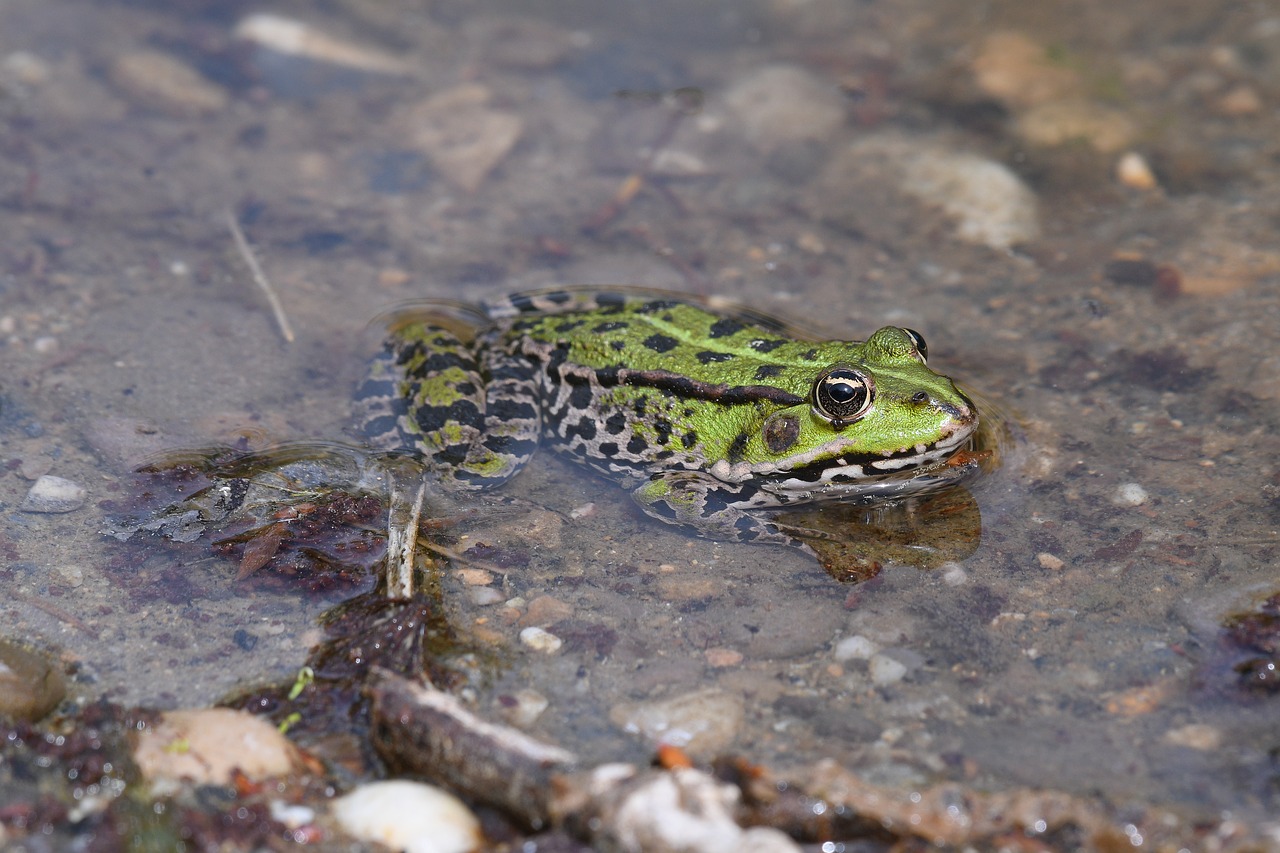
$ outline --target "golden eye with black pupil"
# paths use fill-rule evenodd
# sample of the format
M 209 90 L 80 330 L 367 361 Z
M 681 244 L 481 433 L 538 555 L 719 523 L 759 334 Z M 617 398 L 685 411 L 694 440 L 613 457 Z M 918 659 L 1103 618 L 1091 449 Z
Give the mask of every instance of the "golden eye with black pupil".
M 851 367 L 837 365 L 829 368 L 819 375 L 814 384 L 812 392 L 812 407 L 815 414 L 830 422 L 835 429 L 842 429 L 862 417 L 871 407 L 874 396 L 874 384 L 870 377 Z
M 927 362 L 928 354 L 928 350 L 926 342 L 922 334 L 912 329 L 907 328 L 902 329 L 911 340 L 912 344 L 919 355 L 922 362 Z

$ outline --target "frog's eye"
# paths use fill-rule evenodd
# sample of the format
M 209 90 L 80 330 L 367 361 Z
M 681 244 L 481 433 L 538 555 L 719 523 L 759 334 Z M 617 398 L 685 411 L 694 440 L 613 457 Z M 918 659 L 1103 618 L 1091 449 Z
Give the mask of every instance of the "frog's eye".
M 870 377 L 851 367 L 837 365 L 829 368 L 819 375 L 814 384 L 812 395 L 812 410 L 820 417 L 830 422 L 835 429 L 841 429 L 862 417 L 870 409 L 874 396 L 874 383 Z
M 912 344 L 919 355 L 922 363 L 927 363 L 928 353 L 927 343 L 921 333 L 909 328 L 903 328 L 903 330 L 911 340 Z

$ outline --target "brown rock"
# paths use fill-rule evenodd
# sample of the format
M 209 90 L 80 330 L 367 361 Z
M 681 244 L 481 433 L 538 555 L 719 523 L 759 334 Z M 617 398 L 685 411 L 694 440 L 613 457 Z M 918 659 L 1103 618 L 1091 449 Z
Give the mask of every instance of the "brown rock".
M 270 722 L 241 711 L 219 708 L 167 711 L 158 724 L 145 730 L 139 735 L 134 757 L 145 778 L 152 782 L 190 780 L 198 784 L 226 785 L 232 783 L 236 769 L 253 781 L 288 774 L 298 765 L 299 757 L 295 747 Z
M 992 33 L 982 42 L 971 65 L 976 84 L 986 94 L 1014 109 L 1023 109 L 1077 95 L 1082 90 L 1079 75 L 1071 68 L 1053 62 L 1045 45 L 1022 33 L 1005 31 Z
M 65 684 L 61 671 L 41 654 L 10 642 L 0 640 L 0 717 L 34 722 L 47 714 L 61 701 L 65 694 Z

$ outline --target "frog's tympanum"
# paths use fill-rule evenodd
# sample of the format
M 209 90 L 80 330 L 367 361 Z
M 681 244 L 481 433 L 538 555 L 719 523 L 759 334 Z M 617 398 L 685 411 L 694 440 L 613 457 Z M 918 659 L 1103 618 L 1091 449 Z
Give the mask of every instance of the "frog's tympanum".
M 968 444 L 979 423 L 974 403 L 948 378 L 929 369 L 923 336 L 907 328 L 883 327 L 862 342 L 803 340 L 775 321 L 740 310 L 718 310 L 684 297 L 640 292 L 559 290 L 513 295 L 471 311 L 471 329 L 438 312 L 402 315 L 359 393 L 364 432 L 377 448 L 421 454 L 447 485 L 484 490 L 517 474 L 541 443 L 551 446 L 623 483 L 646 513 L 712 538 L 794 543 L 793 531 L 774 524 L 763 510 L 836 500 L 889 500 L 925 493 L 947 484 L 946 461 Z

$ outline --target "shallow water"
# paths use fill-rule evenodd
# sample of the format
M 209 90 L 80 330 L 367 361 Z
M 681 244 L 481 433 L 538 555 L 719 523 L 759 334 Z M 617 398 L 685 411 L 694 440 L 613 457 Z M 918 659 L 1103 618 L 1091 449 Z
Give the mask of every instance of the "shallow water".
M 632 707 L 696 692 L 720 739 L 701 747 L 788 768 L 832 756 L 876 781 L 912 785 L 953 778 L 984 788 L 1042 786 L 1265 825 L 1279 805 L 1280 699 L 1264 665 L 1275 629 L 1227 632 L 1223 625 L 1279 592 L 1280 319 L 1275 98 L 1280 97 L 1280 16 L 1260 3 L 1067 3 L 870 3 L 644 4 L 643 11 L 603 13 L 586 3 L 490 4 L 335 3 L 327 11 L 280 5 L 357 54 L 284 57 L 230 34 L 257 5 L 10 1 L 0 12 L 0 198 L 6 226 L 0 233 L 0 506 L 4 633 L 59 654 L 74 670 L 77 695 L 164 707 L 203 705 L 246 683 L 290 677 L 318 636 L 314 620 L 335 598 L 232 582 L 234 566 L 185 550 L 124 548 L 98 534 L 108 513 L 128 500 L 129 468 L 152 451 L 213 443 L 348 438 L 351 393 L 378 338 L 375 316 L 415 297 L 464 299 L 554 284 L 636 284 L 725 296 L 838 337 L 859 338 L 887 322 L 923 331 L 935 366 L 994 402 L 1017 434 L 1000 469 L 974 486 L 981 538 L 930 569 L 894 562 L 864 585 L 840 585 L 811 558 L 784 550 L 691 540 L 639 514 L 618 490 L 544 453 L 509 491 L 543 510 L 474 526 L 465 536 L 528 557 L 496 585 L 505 604 L 477 605 L 461 574 L 446 580 L 456 626 L 502 649 L 510 664 L 478 698 L 494 714 L 521 688 L 551 699 L 532 730 L 594 758 L 645 759 L 652 747 L 619 726 Z M 945 203 L 964 194 L 931 165 L 957 152 L 1004 165 L 1028 187 L 1038 214 L 994 188 L 964 231 Z M 87 487 L 87 505 L 63 516 L 18 511 L 32 478 L 46 470 Z M 298 339 L 284 343 L 227 230 L 233 210 L 279 294 Z M 549 656 L 521 646 L 515 635 L 530 624 L 557 629 L 567 644 Z M 1150 164 L 1156 185 L 1115 173 L 1127 151 Z M 173 61 L 196 73 L 187 85 L 157 92 Z M 617 195 L 635 171 L 646 175 L 634 198 Z M 756 76 L 770 64 L 792 69 L 780 79 Z

